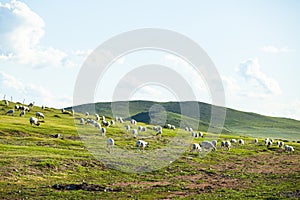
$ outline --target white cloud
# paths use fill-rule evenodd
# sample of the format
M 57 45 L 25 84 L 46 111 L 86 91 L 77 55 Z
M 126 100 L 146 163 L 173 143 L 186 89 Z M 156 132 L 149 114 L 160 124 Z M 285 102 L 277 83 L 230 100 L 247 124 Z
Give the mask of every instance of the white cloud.
M 286 47 L 282 47 L 280 48 L 275 46 L 269 45 L 267 46 L 265 46 L 261 48 L 262 51 L 268 53 L 285 53 L 293 51 L 293 50 Z
M 54 107 L 58 105 L 62 107 L 68 106 L 72 105 L 72 98 L 68 96 L 62 96 L 61 98 L 57 98 L 57 94 L 55 95 L 51 92 L 42 86 L 31 83 L 25 83 L 11 75 L 6 73 L 2 71 L 0 71 L 0 86 L 1 96 L 3 95 L 7 95 L 7 98 L 8 97 L 12 96 L 14 101 L 23 101 L 24 98 L 26 103 L 34 101 L 38 105 L 43 105 L 50 106 Z
M 42 67 L 51 66 L 60 67 L 58 66 L 70 67 L 79 66 L 73 61 L 73 57 L 78 55 L 68 53 L 50 46 L 48 47 L 43 46 L 40 42 L 45 33 L 45 22 L 38 14 L 33 11 L 23 2 L 12 0 L 10 3 L 2 4 L 0 2 L 0 60 L 4 61 L 11 60 L 19 64 L 28 65 L 40 68 Z
M 274 78 L 269 77 L 261 71 L 258 59 L 254 58 L 256 59 L 250 59 L 246 61 L 241 63 L 238 70 L 240 75 L 245 78 L 248 84 L 259 90 L 257 91 L 254 93 L 261 96 L 259 89 L 260 90 L 261 88 L 265 94 L 268 95 L 280 95 L 282 92 L 278 83 Z

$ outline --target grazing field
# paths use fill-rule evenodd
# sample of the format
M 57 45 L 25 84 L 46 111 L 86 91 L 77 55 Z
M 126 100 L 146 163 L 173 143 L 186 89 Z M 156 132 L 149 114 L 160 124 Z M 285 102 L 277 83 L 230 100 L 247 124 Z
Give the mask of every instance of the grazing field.
M 106 166 L 95 158 L 87 149 L 76 130 L 89 125 L 80 125 L 78 118 L 85 118 L 84 114 L 76 113 L 74 118 L 71 113 L 51 108 L 47 108 L 43 110 L 39 107 L 34 107 L 21 118 L 17 110 L 14 116 L 5 115 L 6 111 L 12 108 L 16 105 L 10 101 L 9 108 L 0 102 L 0 199 L 7 199 L 142 199 L 217 199 L 221 198 L 238 199 L 300 199 L 300 138 L 297 139 L 296 130 L 292 140 L 277 133 L 273 135 L 271 130 L 267 136 L 274 139 L 281 138 L 285 143 L 294 147 L 296 152 L 292 153 L 286 152 L 275 144 L 268 148 L 263 144 L 264 137 L 259 137 L 260 133 L 251 132 L 254 138 L 258 136 L 259 142 L 255 144 L 252 137 L 233 133 L 225 133 L 220 135 L 216 152 L 212 152 L 203 157 L 197 152 L 190 152 L 191 148 L 187 148 L 185 153 L 169 165 L 159 170 L 146 173 L 126 173 Z M 148 131 L 138 136 L 143 138 L 151 144 L 144 151 L 136 151 L 135 140 L 130 133 L 126 134 L 125 127 L 126 122 L 122 126 L 118 123 L 107 128 L 107 132 L 105 137 L 95 131 L 95 127 L 88 127 L 95 141 L 110 137 L 114 138 L 116 147 L 147 156 L 147 151 L 160 148 L 167 144 L 177 133 L 191 135 L 186 131 L 182 130 L 176 131 L 164 128 L 161 138 L 157 137 L 154 131 L 150 130 L 152 125 L 141 123 L 137 124 L 147 127 Z M 233 144 L 229 151 L 220 148 L 221 141 L 232 138 L 245 140 L 245 145 Z M 41 126 L 30 126 L 29 117 L 34 116 L 37 111 L 44 113 L 46 118 L 41 120 Z M 193 138 L 194 142 L 200 143 L 211 134 L 204 132 L 204 138 Z M 55 134 L 61 134 L 57 139 Z M 293 125 L 300 123 L 296 121 Z

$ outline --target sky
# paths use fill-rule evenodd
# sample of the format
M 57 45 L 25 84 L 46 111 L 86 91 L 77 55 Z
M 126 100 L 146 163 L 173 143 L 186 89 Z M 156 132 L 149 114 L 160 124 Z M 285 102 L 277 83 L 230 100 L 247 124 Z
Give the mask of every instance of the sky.
M 298 87 L 300 83 L 300 63 L 299 59 L 300 43 L 300 28 L 299 24 L 300 14 L 300 2 L 296 0 L 282 0 L 208 1 L 194 0 L 188 1 L 164 0 L 141 1 L 135 0 L 127 1 L 115 0 L 109 1 L 91 0 L 87 2 L 79 1 L 64 1 L 52 0 L 36 1 L 30 0 L 16 1 L 0 0 L 0 99 L 4 98 L 15 101 L 29 103 L 34 101 L 38 105 L 44 105 L 59 108 L 72 105 L 74 88 L 79 72 L 90 53 L 102 43 L 119 34 L 129 31 L 142 28 L 157 28 L 171 30 L 186 36 L 201 46 L 213 62 L 222 80 L 225 93 L 225 107 L 272 116 L 286 117 L 300 120 L 300 93 Z M 208 87 L 203 77 L 199 77 L 188 63 L 173 54 L 152 50 L 146 50 L 130 53 L 113 63 L 98 83 L 95 93 L 95 102 L 111 101 L 113 93 L 120 79 L 127 73 L 140 66 L 153 63 L 167 66 L 171 69 L 178 71 L 193 89 L 197 101 L 212 103 Z M 140 87 L 130 96 L 130 100 L 137 99 L 143 99 L 159 101 L 173 101 L 177 98 L 168 88 L 157 85 L 146 85 Z

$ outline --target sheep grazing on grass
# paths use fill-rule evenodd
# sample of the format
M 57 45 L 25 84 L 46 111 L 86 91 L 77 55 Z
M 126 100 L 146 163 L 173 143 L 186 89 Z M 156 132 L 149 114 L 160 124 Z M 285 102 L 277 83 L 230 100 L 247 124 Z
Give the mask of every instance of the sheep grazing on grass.
M 19 115 L 21 116 L 19 117 L 25 116 L 25 111 L 23 110 L 21 110 Z
M 187 127 L 185 127 L 185 131 L 189 131 L 189 128 Z
M 100 129 L 101 127 L 100 123 L 96 122 L 95 122 L 94 126 L 96 126 L 94 127 Z
M 114 119 L 113 121 L 112 119 L 110 122 L 111 125 L 114 125 L 115 123 Z
M 176 129 L 175 125 L 171 125 L 171 129 L 173 130 L 177 130 Z
M 130 125 L 126 125 L 125 128 L 127 133 L 128 132 L 130 131 Z
M 137 121 L 133 119 L 131 119 L 131 124 L 136 125 L 137 123 Z
M 189 130 L 191 132 L 194 130 L 190 127 Z
M 224 143 L 225 149 L 226 147 L 228 151 L 231 147 L 231 145 L 230 141 L 225 141 L 225 145 Z
M 279 148 L 285 147 L 284 146 L 284 142 L 282 141 L 278 141 L 277 144 Z
M 38 119 L 34 117 L 30 117 L 29 121 L 31 125 L 34 125 L 39 126 L 40 124 L 38 121 Z
M 29 104 L 28 107 L 34 108 L 33 107 L 35 102 L 33 102 Z
M 200 131 L 198 135 L 199 135 L 200 138 L 201 136 L 203 139 L 204 134 L 201 132 Z
M 105 136 L 106 132 L 106 130 L 103 126 L 100 130 L 102 136 Z
M 95 120 L 98 121 L 100 120 L 100 116 L 97 114 L 95 114 Z
M 86 117 L 89 116 L 89 112 L 86 112 L 85 115 Z
M 148 142 L 146 142 L 142 140 L 138 140 L 136 143 L 137 150 L 140 149 L 143 151 L 144 151 L 145 147 L 149 145 Z
M 80 118 L 80 124 L 84 124 L 84 119 L 82 118 Z
M 138 131 L 141 131 L 142 127 L 143 126 L 138 126 Z
M 10 115 L 14 116 L 14 111 L 15 110 L 11 109 L 9 110 L 4 114 L 6 115 Z
M 273 143 L 270 139 L 267 143 L 267 148 L 270 148 L 272 145 Z
M 44 111 L 45 107 L 43 104 L 41 108 L 42 109 L 43 109 Z
M 132 134 L 134 138 L 137 138 L 138 134 L 138 130 L 136 129 L 132 129 Z
M 107 127 L 110 126 L 110 122 L 108 121 L 102 120 L 102 125 Z
M 216 151 L 216 147 L 213 145 L 214 144 L 208 141 L 203 141 L 201 144 L 202 149 L 205 150 L 210 150 L 213 149 L 211 150 Z
M 237 140 L 235 139 L 231 139 L 230 142 L 233 143 L 237 143 Z
M 44 114 L 40 112 L 36 112 L 36 117 L 39 118 L 45 119 L 44 118 Z
M 15 110 L 19 110 L 20 108 L 20 106 L 16 104 L 15 107 L 14 105 Z
M 191 152 L 196 151 L 200 152 L 201 150 L 201 148 L 199 144 L 197 143 L 193 143 L 192 146 L 192 148 Z
M 266 146 L 270 140 L 269 138 L 265 138 L 264 142 L 265 144 Z
M 106 121 L 104 120 L 106 120 L 105 116 L 102 116 L 102 120 Z
M 213 140 L 211 143 L 216 147 L 217 147 L 217 140 Z
M 294 148 L 292 146 L 286 145 L 285 146 L 285 151 L 292 153 L 294 152 Z
M 60 138 L 60 134 L 56 134 L 55 133 L 54 138 Z
M 62 107 L 61 112 L 64 113 L 65 111 L 64 107 L 63 109 Z
M 244 145 L 244 140 L 243 139 L 239 139 L 238 142 L 240 145 Z
M 156 135 L 157 137 L 158 135 L 160 139 L 162 136 L 162 128 L 160 129 L 158 128 Z
M 107 148 L 110 154 L 111 151 L 113 151 L 114 143 L 114 139 L 110 138 L 108 138 L 107 141 Z
M 8 107 L 9 106 L 9 102 L 6 100 L 4 100 L 4 104 Z
M 254 140 L 255 145 L 256 144 L 258 143 L 258 139 L 256 137 Z
M 146 132 L 147 130 L 147 128 L 146 127 L 142 127 L 141 130 L 141 132 Z
M 166 123 L 165 128 L 171 129 L 171 124 L 167 124 Z

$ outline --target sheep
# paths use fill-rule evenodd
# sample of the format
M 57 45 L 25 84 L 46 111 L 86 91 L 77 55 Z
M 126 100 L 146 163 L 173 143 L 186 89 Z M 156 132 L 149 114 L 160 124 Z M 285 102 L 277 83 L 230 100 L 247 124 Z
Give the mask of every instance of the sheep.
M 106 121 L 105 120 L 105 116 L 102 116 L 102 120 Z
M 258 139 L 256 137 L 254 140 L 255 145 L 256 144 L 258 143 Z
M 294 148 L 292 146 L 286 145 L 285 146 L 285 151 L 293 153 L 294 152 Z
M 142 140 L 137 140 L 136 145 L 138 151 L 139 148 L 143 149 L 141 150 L 144 151 L 145 147 L 149 145 L 149 143 Z
M 33 108 L 35 102 L 31 103 L 27 106 Z
M 138 134 L 138 130 L 136 129 L 132 129 L 132 134 L 134 138 L 137 138 Z
M 62 107 L 61 112 L 64 113 L 65 111 L 64 107 L 63 109 Z
M 200 138 L 201 136 L 203 139 L 204 134 L 201 132 L 200 131 L 198 135 L 199 135 Z
M 105 137 L 106 131 L 106 130 L 103 126 L 100 130 L 100 131 L 103 137 L 104 135 Z
M 107 127 L 110 126 L 110 122 L 103 120 L 102 121 L 102 125 L 107 126 Z
M 271 147 L 273 142 L 270 140 L 269 140 L 267 144 L 267 148 Z
M 211 143 L 216 147 L 217 147 L 217 140 L 213 140 Z
M 6 115 L 10 115 L 14 116 L 14 111 L 15 110 L 11 109 L 9 110 L 4 114 Z
M 277 144 L 279 148 L 282 148 L 284 146 L 284 142 L 282 141 L 278 141 Z
M 55 133 L 54 138 L 60 138 L 60 134 L 56 134 Z
M 185 127 L 185 131 L 189 131 L 189 128 L 187 127 Z
M 227 149 L 228 151 L 230 149 L 231 145 L 230 141 L 225 141 L 225 144 L 224 145 Z
M 131 124 L 136 125 L 137 123 L 137 121 L 133 119 L 131 119 Z
M 171 124 L 166 124 L 166 126 L 165 127 L 169 129 L 171 129 Z
M 110 154 L 111 150 L 113 150 L 114 144 L 114 139 L 110 138 L 108 138 L 107 141 L 107 148 Z
M 40 112 L 36 112 L 36 117 L 39 118 L 43 118 L 44 120 L 44 114 Z
M 142 127 L 141 130 L 141 132 L 146 132 L 147 130 L 147 128 L 146 127 Z
M 158 135 L 161 139 L 162 133 L 162 129 L 158 129 L 156 135 L 157 137 Z
M 111 125 L 114 125 L 115 123 L 114 119 L 113 121 L 112 119 L 110 122 Z
M 44 111 L 45 107 L 43 104 L 41 108 L 42 109 L 43 109 Z
M 227 141 L 221 141 L 221 148 L 224 148 L 225 146 L 225 142 Z
M 82 118 L 80 118 L 80 124 L 84 124 L 84 119 Z
M 123 124 L 124 122 L 124 121 L 120 116 L 119 121 L 119 123 Z
M 173 130 L 177 130 L 176 129 L 175 125 L 171 125 L 171 129 Z
M 270 140 L 269 138 L 265 138 L 264 142 L 265 144 L 266 146 Z
M 141 131 L 142 127 L 143 126 L 138 126 L 138 131 Z
M 238 142 L 240 145 L 244 145 L 244 140 L 243 139 L 239 139 Z
M 98 121 L 100 120 L 100 116 L 97 114 L 95 114 L 95 120 Z
M 39 126 L 40 124 L 38 121 L 38 119 L 34 117 L 30 117 L 29 121 L 31 125 L 35 124 L 33 125 Z
M 25 106 L 19 106 L 19 109 L 22 110 L 29 112 L 30 110 L 30 108 Z
M 190 127 L 189 130 L 191 132 L 194 130 Z
M 21 117 L 25 115 L 25 111 L 23 110 L 21 110 L 20 115 L 19 113 L 20 117 Z
M 100 123 L 97 122 L 94 124 L 95 128 L 96 128 L 100 129 L 101 127 Z
M 130 125 L 126 125 L 125 128 L 127 133 L 128 132 L 130 131 Z
M 16 109 L 14 110 L 19 110 L 20 108 L 20 106 L 16 104 L 14 108 Z
M 89 112 L 85 112 L 85 115 L 86 117 L 89 116 Z
M 192 144 L 192 148 L 191 152 L 196 151 L 201 151 L 201 148 L 199 144 L 198 143 L 194 143 Z
M 233 143 L 237 143 L 237 140 L 235 139 L 231 139 L 230 142 Z
M 201 143 L 201 147 L 205 150 L 206 149 L 210 150 L 211 149 L 214 151 L 216 151 L 216 147 L 210 142 L 208 141 L 204 141 Z
M 4 100 L 5 105 L 8 107 L 9 106 L 9 102 L 6 100 Z

